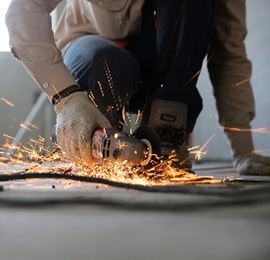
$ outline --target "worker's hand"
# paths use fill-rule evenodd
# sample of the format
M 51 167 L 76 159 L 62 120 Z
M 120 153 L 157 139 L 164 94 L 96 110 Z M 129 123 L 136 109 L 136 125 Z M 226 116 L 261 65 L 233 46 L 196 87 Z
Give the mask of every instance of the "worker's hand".
M 270 175 L 270 157 L 267 157 L 256 154 L 250 153 L 246 153 L 244 154 L 240 154 L 235 157 L 234 165 L 238 173 L 242 175 Z
M 100 111 L 97 107 L 95 107 L 88 97 L 87 92 L 76 92 L 64 98 L 60 103 L 56 105 L 55 110 L 57 114 L 57 140 L 59 145 L 64 153 L 71 159 L 76 162 L 83 162 L 89 165 L 93 163 L 91 151 L 92 134 L 95 129 L 100 127 L 105 128 L 111 128 L 111 124 Z

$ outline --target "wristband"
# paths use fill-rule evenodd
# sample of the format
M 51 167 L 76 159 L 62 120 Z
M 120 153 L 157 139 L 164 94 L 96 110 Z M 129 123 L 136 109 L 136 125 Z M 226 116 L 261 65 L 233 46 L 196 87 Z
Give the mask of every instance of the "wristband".
M 67 88 L 56 94 L 52 97 L 52 104 L 55 105 L 56 105 L 64 98 L 75 92 L 82 91 L 79 85 L 72 85 Z

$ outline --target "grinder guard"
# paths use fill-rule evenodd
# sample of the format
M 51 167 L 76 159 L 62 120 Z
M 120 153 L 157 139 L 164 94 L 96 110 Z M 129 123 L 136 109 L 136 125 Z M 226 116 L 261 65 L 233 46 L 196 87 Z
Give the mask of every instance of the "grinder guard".
M 110 162 L 112 163 L 116 162 L 123 163 L 127 165 L 139 165 L 146 166 L 151 161 L 152 154 L 156 154 L 160 152 L 160 148 L 159 139 L 154 129 L 149 126 L 140 126 L 135 132 L 133 136 L 126 133 L 117 131 L 113 129 L 97 129 L 94 133 L 92 139 L 92 152 L 93 160 L 98 163 Z

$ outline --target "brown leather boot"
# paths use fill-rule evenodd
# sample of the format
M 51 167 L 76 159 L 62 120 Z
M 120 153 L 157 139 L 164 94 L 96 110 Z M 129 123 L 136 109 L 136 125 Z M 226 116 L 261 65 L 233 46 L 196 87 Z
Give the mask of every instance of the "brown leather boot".
M 187 171 L 191 171 L 192 165 L 187 149 L 188 143 L 188 134 L 186 130 L 187 114 L 187 108 L 186 104 L 178 102 L 156 99 L 152 104 L 151 110 L 149 118 L 149 125 L 153 127 L 156 131 L 160 139 L 161 147 L 161 156 L 165 159 L 173 158 L 172 165 Z

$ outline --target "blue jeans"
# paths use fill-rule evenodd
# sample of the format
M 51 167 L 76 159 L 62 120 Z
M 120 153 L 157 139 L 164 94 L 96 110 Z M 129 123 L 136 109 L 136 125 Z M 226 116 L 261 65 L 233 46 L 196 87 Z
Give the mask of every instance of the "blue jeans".
M 91 91 L 100 109 L 110 120 L 113 124 L 117 125 L 119 115 L 124 104 L 130 111 L 135 112 L 139 109 L 144 112 L 144 123 L 146 123 L 152 101 L 158 98 L 161 99 L 186 103 L 188 107 L 188 113 L 187 128 L 188 132 L 192 132 L 197 118 L 202 108 L 202 101 L 196 85 L 202 62 L 207 52 L 210 35 L 212 30 L 215 10 L 216 0 L 146 0 L 143 8 L 142 27 L 139 35 L 129 38 L 129 43 L 124 49 L 113 42 L 96 35 L 90 35 L 79 38 L 69 48 L 64 56 L 64 62 L 83 90 Z M 108 107 L 112 109 L 114 118 L 114 123 L 108 111 Z M 156 19 L 153 15 L 156 11 Z

